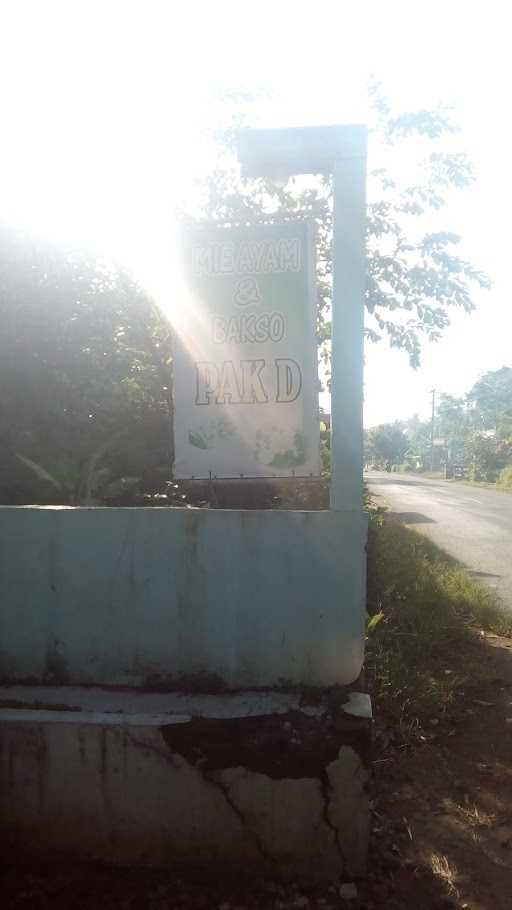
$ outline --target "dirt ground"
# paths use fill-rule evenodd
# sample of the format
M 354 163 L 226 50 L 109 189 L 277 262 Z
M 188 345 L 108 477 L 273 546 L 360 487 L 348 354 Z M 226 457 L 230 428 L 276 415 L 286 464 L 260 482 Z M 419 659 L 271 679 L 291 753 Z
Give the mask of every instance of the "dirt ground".
M 162 873 L 80 866 L 56 860 L 49 864 L 26 862 L 2 852 L 0 874 L 2 910 L 164 910 L 172 908 L 187 910 L 239 910 L 256 908 L 329 910 L 333 908 L 404 910 L 432 910 L 451 907 L 469 910 L 512 910 L 512 642 L 489 635 L 482 639 L 488 674 L 474 685 L 448 718 L 432 719 L 428 729 L 415 728 L 404 738 L 386 724 L 385 718 L 377 718 L 372 797 L 372 837 L 367 880 L 356 882 L 358 898 L 347 901 L 337 885 L 313 894 L 296 887 L 264 883 L 257 887 L 246 887 L 243 871 L 239 882 L 219 880 L 209 885 L 173 879 Z
M 425 730 L 412 731 L 412 746 L 393 742 L 393 734 L 384 727 L 377 735 L 377 748 L 381 742 L 382 752 L 375 755 L 373 789 L 374 795 L 374 822 L 369 871 L 367 908 L 426 908 L 449 906 L 478 910 L 503 910 L 512 908 L 512 641 L 488 634 L 482 640 L 487 670 L 484 680 L 477 681 L 449 717 Z

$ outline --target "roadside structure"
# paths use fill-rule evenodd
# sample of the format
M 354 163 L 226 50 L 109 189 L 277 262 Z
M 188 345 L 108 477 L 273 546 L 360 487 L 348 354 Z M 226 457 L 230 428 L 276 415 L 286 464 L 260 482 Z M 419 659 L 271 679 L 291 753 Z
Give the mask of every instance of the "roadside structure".
M 0 578 L 2 597 L 0 660 L 0 787 L 3 835 L 27 849 L 55 848 L 106 862 L 209 869 L 233 865 L 255 875 L 321 881 L 362 873 L 365 864 L 369 818 L 367 793 L 371 716 L 369 698 L 355 688 L 364 654 L 366 520 L 362 504 L 362 396 L 366 130 L 359 126 L 247 132 L 240 135 L 240 159 L 246 176 L 333 173 L 335 208 L 332 367 L 332 469 L 330 510 L 314 512 L 207 509 L 0 507 Z M 309 476 L 319 472 L 313 308 L 314 273 L 310 227 L 301 221 L 281 226 L 205 228 L 185 241 L 184 304 L 175 326 L 178 339 L 175 399 L 176 476 L 214 479 Z

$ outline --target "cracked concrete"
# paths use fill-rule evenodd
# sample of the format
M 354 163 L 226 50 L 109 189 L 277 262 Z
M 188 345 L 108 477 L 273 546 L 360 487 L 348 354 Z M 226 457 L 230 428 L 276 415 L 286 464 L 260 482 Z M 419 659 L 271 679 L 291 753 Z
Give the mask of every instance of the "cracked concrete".
M 347 865 L 356 875 L 364 872 L 369 834 L 370 817 L 368 812 L 361 812 L 361 806 L 365 800 L 369 774 L 357 753 L 349 746 L 341 746 L 337 760 L 331 763 L 326 770 L 330 786 L 331 797 L 328 804 L 328 816 L 340 839 L 340 849 Z M 340 832 L 345 832 L 343 838 L 340 837 Z M 345 836 L 350 830 L 350 837 Z
M 246 694 L 246 716 L 240 716 L 240 701 L 208 702 L 209 716 L 173 715 L 162 713 L 163 702 L 153 703 L 150 723 L 141 713 L 139 699 L 130 700 L 133 713 L 110 713 L 106 711 L 47 711 L 52 699 L 45 692 L 43 710 L 3 708 L 0 730 L 0 801 L 3 807 L 2 833 L 27 848 L 63 850 L 80 857 L 110 863 L 163 867 L 177 870 L 189 867 L 205 870 L 233 866 L 249 875 L 278 877 L 310 883 L 328 881 L 363 871 L 366 851 L 369 812 L 366 788 L 370 733 L 369 719 L 344 713 L 332 698 L 320 699 L 314 711 L 301 711 L 295 696 L 278 704 L 283 713 L 254 714 L 256 704 L 263 709 L 276 702 L 260 693 Z M 52 697 L 59 705 L 76 707 L 76 698 L 65 698 L 62 689 Z
M 332 832 L 335 845 L 340 857 L 343 867 L 345 867 L 344 855 L 341 843 L 340 842 L 339 830 L 333 823 L 329 814 L 329 808 L 331 797 L 331 785 L 327 775 L 324 771 L 320 776 L 320 782 L 323 801 L 323 816 L 325 824 Z
M 206 781 L 221 791 L 227 803 L 243 825 L 245 830 L 249 832 L 260 855 L 267 868 L 267 873 L 276 875 L 277 858 L 268 852 L 264 844 L 261 840 L 257 829 L 252 826 L 249 820 L 237 804 L 231 793 L 231 789 L 230 785 L 226 779 L 226 772 L 216 775 L 213 771 L 211 775 L 204 771 L 203 776 Z M 245 773 L 245 769 L 238 769 Z

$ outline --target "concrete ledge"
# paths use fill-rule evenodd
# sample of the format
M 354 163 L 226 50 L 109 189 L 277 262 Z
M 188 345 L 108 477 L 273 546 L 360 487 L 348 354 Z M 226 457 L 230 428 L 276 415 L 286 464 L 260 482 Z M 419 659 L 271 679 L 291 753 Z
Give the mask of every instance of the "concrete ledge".
M 370 816 L 366 791 L 371 731 L 367 697 L 356 693 L 319 696 L 310 705 L 297 694 L 249 692 L 224 696 L 194 696 L 57 688 L 7 687 L 0 691 L 0 799 L 2 806 L 2 834 L 31 850 L 59 849 L 88 860 L 174 869 L 195 868 L 218 874 L 219 866 L 244 868 L 244 875 L 264 876 L 313 883 L 364 872 Z

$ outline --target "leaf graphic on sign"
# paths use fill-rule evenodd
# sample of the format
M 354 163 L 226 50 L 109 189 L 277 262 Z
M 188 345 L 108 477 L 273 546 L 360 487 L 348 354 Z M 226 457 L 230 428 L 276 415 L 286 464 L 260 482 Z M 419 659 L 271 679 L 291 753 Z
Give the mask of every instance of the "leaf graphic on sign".
M 209 448 L 209 445 L 207 441 L 200 433 L 195 433 L 189 429 L 188 437 L 190 444 L 195 447 L 205 450 Z
M 223 417 L 215 420 L 211 420 L 204 425 L 200 425 L 195 431 L 189 428 L 188 435 L 188 439 L 191 445 L 202 450 L 213 449 L 218 442 L 224 442 L 235 435 L 235 428 L 229 419 Z
M 297 431 L 294 435 L 294 447 L 281 452 L 276 453 L 269 465 L 278 469 L 282 469 L 298 467 L 305 463 L 306 459 L 304 436 Z

